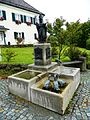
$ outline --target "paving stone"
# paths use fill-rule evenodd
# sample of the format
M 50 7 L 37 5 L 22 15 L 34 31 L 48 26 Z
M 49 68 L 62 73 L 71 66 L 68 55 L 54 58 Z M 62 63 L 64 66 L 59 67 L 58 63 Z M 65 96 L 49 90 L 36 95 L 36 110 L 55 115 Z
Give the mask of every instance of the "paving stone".
M 88 117 L 90 117 L 90 113 L 86 113 Z
M 31 103 L 25 103 L 25 101 L 21 101 L 18 97 L 11 94 L 8 94 L 7 81 L 8 80 L 0 80 L 0 120 L 90 120 L 90 71 L 83 73 L 81 73 L 81 83 L 74 96 L 71 103 L 69 105 L 69 113 L 62 116 L 58 114 L 43 108 L 39 106 L 35 105 Z
M 77 120 L 76 117 L 72 117 L 72 119 L 70 120 Z
M 25 117 L 21 120 L 27 120 L 27 117 Z
M 82 119 L 83 120 L 88 120 L 88 118 L 85 114 L 85 117 L 83 114 Z
M 35 115 L 31 115 L 27 118 L 30 120 L 32 120 L 34 116 Z

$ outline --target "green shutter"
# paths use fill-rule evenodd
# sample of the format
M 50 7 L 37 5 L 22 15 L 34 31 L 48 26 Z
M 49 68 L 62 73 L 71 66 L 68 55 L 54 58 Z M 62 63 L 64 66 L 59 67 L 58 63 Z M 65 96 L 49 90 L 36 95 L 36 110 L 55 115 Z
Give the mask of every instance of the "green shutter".
M 18 33 L 16 32 L 14 32 L 14 39 L 17 39 L 18 35 Z
M 15 13 L 12 13 L 12 21 L 15 21 Z
M 23 15 L 19 15 L 21 16 L 21 21 L 23 24 Z
M 34 18 L 34 26 L 36 23 L 36 18 Z
M 26 16 L 24 14 L 24 23 L 26 23 Z
M 2 12 L 4 20 L 6 20 L 6 13 L 3 9 Z
M 22 38 L 25 39 L 24 34 L 24 32 L 22 32 Z
M 32 21 L 32 16 L 31 19 L 31 24 L 33 20 Z
M 32 24 L 35 24 L 35 18 L 32 18 Z

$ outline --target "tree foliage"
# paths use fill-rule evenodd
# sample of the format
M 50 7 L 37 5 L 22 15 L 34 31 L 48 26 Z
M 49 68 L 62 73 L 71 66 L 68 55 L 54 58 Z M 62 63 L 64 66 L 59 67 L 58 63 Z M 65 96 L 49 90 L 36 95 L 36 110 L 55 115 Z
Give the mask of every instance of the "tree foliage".
M 78 42 L 78 46 L 84 48 L 86 48 L 86 42 L 88 38 L 89 40 L 90 32 L 90 20 L 89 20 L 86 22 L 82 23 L 81 29 L 82 31 L 82 33 Z
M 48 42 L 50 42 L 52 47 L 54 47 L 54 49 L 58 47 L 58 56 L 59 60 L 62 54 L 62 51 L 66 51 L 65 50 L 63 47 L 63 46 L 68 45 L 70 49 L 69 50 L 70 54 L 71 53 L 70 56 L 74 54 L 75 55 L 77 53 L 79 53 L 77 49 L 74 48 L 77 47 L 78 47 L 90 49 L 89 45 L 90 47 L 90 20 L 86 21 L 88 22 L 80 23 L 80 20 L 78 20 L 75 22 L 70 22 L 70 23 L 63 19 L 63 17 L 59 17 L 61 18 L 57 18 L 54 22 L 53 24 L 49 23 L 47 25 L 49 35 L 48 40 Z M 63 26 L 65 26 L 66 29 L 65 30 Z M 73 51 L 74 49 L 75 51 L 75 52 Z M 70 51 L 71 49 L 71 52 Z
M 81 26 L 82 26 L 79 21 L 78 19 L 76 22 L 74 22 L 68 23 L 67 21 L 66 26 L 66 41 L 68 45 L 75 44 L 73 45 L 78 45 L 78 40 L 79 40 L 82 33 Z
M 50 35 L 48 38 L 48 42 L 50 42 L 52 46 L 53 47 L 58 46 L 59 50 L 58 57 L 60 60 L 61 50 L 62 52 L 64 41 L 65 43 L 64 38 L 65 37 L 64 34 L 65 32 L 63 28 L 65 21 L 62 17 L 58 18 L 57 18 L 53 24 L 53 25 L 49 23 L 48 22 L 47 28 L 48 26 L 48 32 Z

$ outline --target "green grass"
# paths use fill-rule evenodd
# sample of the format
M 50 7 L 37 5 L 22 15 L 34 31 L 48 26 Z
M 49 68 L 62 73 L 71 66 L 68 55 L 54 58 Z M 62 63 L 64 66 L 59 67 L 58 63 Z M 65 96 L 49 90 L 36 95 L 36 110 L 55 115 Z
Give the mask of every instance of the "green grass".
M 7 63 L 7 62 L 4 55 L 3 54 L 5 53 L 6 49 L 9 49 L 15 52 L 16 56 L 13 58 L 12 59 L 9 63 L 12 64 L 30 64 L 34 62 L 34 57 L 33 52 L 34 54 L 33 49 L 33 47 L 27 47 L 23 48 L 1 48 L 2 54 L 2 60 L 4 60 L 0 63 Z
M 9 62 L 7 63 L 10 64 L 30 64 L 34 63 L 34 48 L 32 47 L 25 47 L 23 48 L 1 48 L 2 54 L 2 62 L 0 62 L 0 63 L 5 64 L 8 62 L 6 60 L 4 54 L 6 50 L 7 49 L 9 49 L 15 52 L 16 54 L 16 56 Z M 85 48 L 78 48 L 82 51 L 85 51 L 86 50 L 87 54 L 88 52 L 88 58 L 87 63 L 89 63 L 90 65 L 90 50 L 83 49 Z M 61 57 L 61 61 L 65 62 L 70 61 L 69 57 L 62 55 Z M 52 61 L 55 61 L 55 59 L 52 59 Z

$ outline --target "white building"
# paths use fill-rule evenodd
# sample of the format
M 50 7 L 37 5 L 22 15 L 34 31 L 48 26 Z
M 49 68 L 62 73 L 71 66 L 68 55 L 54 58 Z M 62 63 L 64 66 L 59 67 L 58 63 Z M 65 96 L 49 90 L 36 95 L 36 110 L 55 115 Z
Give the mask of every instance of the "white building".
M 25 44 L 31 44 L 35 42 L 34 34 L 37 32 L 35 24 L 36 20 L 37 19 L 38 19 L 39 14 L 41 14 L 45 15 L 27 3 L 23 0 L 0 0 L 0 45 L 8 45 Z

